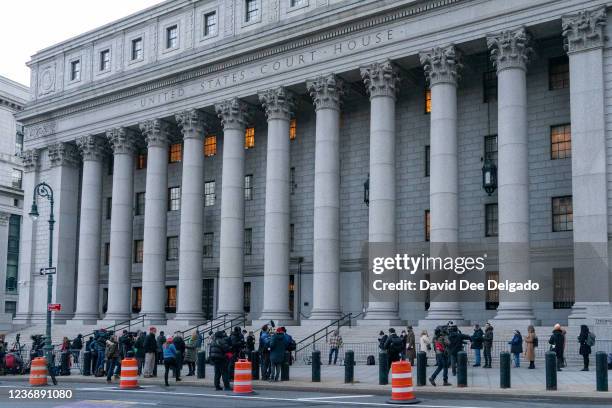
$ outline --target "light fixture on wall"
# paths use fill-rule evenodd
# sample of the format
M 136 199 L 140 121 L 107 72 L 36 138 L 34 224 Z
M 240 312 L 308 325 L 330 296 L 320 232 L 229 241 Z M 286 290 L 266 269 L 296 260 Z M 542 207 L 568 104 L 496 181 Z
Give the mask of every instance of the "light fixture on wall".
M 497 188 L 497 167 L 493 161 L 489 159 L 485 159 L 484 164 L 482 168 L 482 184 L 483 188 L 490 197 Z

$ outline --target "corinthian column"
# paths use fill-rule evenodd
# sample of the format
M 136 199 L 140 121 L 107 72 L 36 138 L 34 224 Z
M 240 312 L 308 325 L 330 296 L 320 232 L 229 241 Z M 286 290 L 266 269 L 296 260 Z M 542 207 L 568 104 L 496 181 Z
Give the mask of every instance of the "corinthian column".
M 431 89 L 430 140 L 430 212 L 431 216 L 430 247 L 431 255 L 435 256 L 445 243 L 450 250 L 458 241 L 458 176 L 457 111 L 457 84 L 461 66 L 458 53 L 453 44 L 445 47 L 438 47 L 420 53 L 420 60 Z M 445 323 L 450 320 L 460 322 L 463 318 L 460 304 L 449 295 L 444 296 L 452 301 L 442 301 L 432 300 L 425 320 Z M 432 275 L 433 280 L 438 279 Z
M 310 319 L 315 320 L 330 320 L 340 317 L 340 262 L 339 239 L 340 173 L 339 137 L 340 129 L 340 105 L 343 92 L 343 82 L 332 74 L 307 81 L 307 88 L 314 102 L 316 114 L 314 197 L 313 277 L 313 306 Z
M 499 250 L 499 280 L 524 281 L 530 278 L 529 240 L 529 222 L 527 105 L 526 66 L 531 49 L 527 46 L 530 38 L 523 27 L 487 36 L 487 42 L 494 63 L 497 69 L 498 85 L 498 164 Z M 502 324 L 531 324 L 534 319 L 529 297 L 518 293 L 511 294 L 501 291 L 500 302 L 495 319 Z
M 147 145 L 147 159 L 144 228 L 144 238 L 142 280 L 142 313 L 147 315 L 146 320 L 153 324 L 165 324 L 165 282 L 167 235 L 167 213 L 168 145 L 169 141 L 168 124 L 158 119 L 144 121 L 140 126 Z
M 282 323 L 293 319 L 288 310 L 289 304 L 289 269 L 290 221 L 289 217 L 290 201 L 289 176 L 290 168 L 290 139 L 289 135 L 290 119 L 294 105 L 293 95 L 282 86 L 259 93 L 259 98 L 266 112 L 268 120 L 268 128 L 266 172 L 265 223 L 264 246 L 264 306 L 260 320 L 274 320 Z
M 220 103 L 215 106 L 218 115 L 222 122 L 224 135 L 223 148 L 221 207 L 219 293 L 218 314 L 238 315 L 244 313 L 243 306 L 243 269 L 244 247 L 244 165 L 245 153 L 244 144 L 245 126 L 249 119 L 246 104 L 235 98 Z
M 179 240 L 180 244 L 179 253 L 179 270 L 178 299 L 176 319 L 196 323 L 202 321 L 202 274 L 204 206 L 204 156 L 203 152 L 204 128 L 203 113 L 197 110 L 191 109 L 174 115 L 182 131 L 184 142 L 182 168 L 181 201 L 181 214 Z
M 592 10 L 586 10 L 576 14 L 563 16 L 562 22 L 570 68 L 570 87 L 573 217 L 574 263 L 575 301 L 569 321 L 576 324 L 592 324 L 594 319 L 608 317 L 612 314 L 610 303 L 610 279 L 608 251 L 608 220 L 606 170 L 607 172 L 604 89 L 604 65 L 603 48 L 606 39 L 605 30 L 607 19 L 605 6 Z
M 131 304 L 130 306 L 133 235 L 133 202 L 134 190 L 133 186 L 134 156 L 136 149 L 135 136 L 128 128 L 117 128 L 107 131 L 107 137 L 114 153 L 112 196 L 110 244 L 110 254 L 108 284 L 108 308 L 104 320 L 124 320 L 129 318 L 131 314 Z
M 80 218 L 77 291 L 75 320 L 79 320 L 82 324 L 94 324 L 99 317 L 99 285 L 101 242 L 102 192 L 102 184 L 103 160 L 106 153 L 104 141 L 101 137 L 89 135 L 78 139 L 77 144 L 81 152 L 83 161 Z

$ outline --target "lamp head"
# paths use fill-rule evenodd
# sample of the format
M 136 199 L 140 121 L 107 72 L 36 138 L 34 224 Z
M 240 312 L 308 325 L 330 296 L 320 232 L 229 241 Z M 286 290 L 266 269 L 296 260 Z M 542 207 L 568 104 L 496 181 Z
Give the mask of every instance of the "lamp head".
M 33 202 L 29 215 L 32 220 L 35 221 L 38 219 L 39 215 L 39 214 L 36 202 Z

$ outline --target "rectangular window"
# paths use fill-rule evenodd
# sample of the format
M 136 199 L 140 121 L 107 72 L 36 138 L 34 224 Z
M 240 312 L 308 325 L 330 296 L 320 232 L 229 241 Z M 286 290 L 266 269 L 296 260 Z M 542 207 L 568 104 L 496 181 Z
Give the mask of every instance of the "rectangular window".
M 296 119 L 291 119 L 290 122 L 290 128 L 289 130 L 290 140 L 295 140 L 296 136 L 297 128 L 297 124 Z
M 494 237 L 498 236 L 498 203 L 493 203 L 491 204 L 485 204 L 485 237 Z
M 305 4 L 305 0 L 291 0 L 290 5 L 292 6 L 290 7 L 303 6 Z
M 104 245 L 104 265 L 107 266 L 109 265 L 110 255 L 110 243 L 108 242 L 107 241 Z
M 131 45 L 131 60 L 138 60 L 143 58 L 143 41 L 142 37 L 138 37 L 140 38 L 133 39 Z
M 137 194 L 136 192 L 135 214 L 136 216 L 140 216 L 145 214 L 145 192 L 138 192 Z
M 70 73 L 70 77 L 71 81 L 76 81 L 80 80 L 81 76 L 81 67 L 80 60 L 76 60 L 72 61 L 70 66 L 71 68 Z
M 142 299 L 142 288 L 140 287 L 136 287 L 132 288 L 132 313 L 138 313 L 141 311 Z
M 294 224 L 290 224 L 290 250 L 292 253 L 295 249 L 295 226 Z
M 206 207 L 215 205 L 216 194 L 215 196 L 215 180 L 211 181 L 205 182 L 205 187 L 204 191 L 205 197 L 205 205 Z
M 167 238 L 167 260 L 177 260 L 179 257 L 179 237 L 177 236 L 172 236 Z
M 549 59 L 549 90 L 563 89 L 569 87 L 569 59 L 567 55 L 564 55 L 559 57 Z
M 170 187 L 168 190 L 168 211 L 176 211 L 180 210 L 181 206 L 181 189 L 180 185 L 175 187 Z
M 112 209 L 112 197 L 107 197 L 106 200 L 106 219 L 109 220 L 111 219 Z
M 19 189 L 21 189 L 22 185 L 23 171 L 19 169 L 12 169 L 12 187 Z
M 551 160 L 571 158 L 571 124 L 563 124 L 561 125 L 551 126 L 550 132 L 551 144 Z
M 427 209 L 424 214 L 424 231 L 425 241 L 430 241 L 431 220 L 430 217 L 430 211 L 431 210 Z
M 202 300 L 202 312 L 205 319 L 209 320 L 213 318 L 214 305 L 215 279 L 203 279 Z
M 217 151 L 217 142 L 216 135 L 209 135 L 205 137 L 204 148 L 204 153 L 206 157 L 208 157 L 216 155 Z
M 205 14 L 204 19 L 204 36 L 213 36 L 217 34 L 217 20 L 216 11 L 215 11 Z
M 5 288 L 7 292 L 13 293 L 17 292 L 19 258 L 20 242 L 20 237 L 21 215 L 11 214 L 9 218 L 8 235 L 7 260 Z
M 113 175 L 114 169 L 114 158 L 111 156 L 108 163 L 107 171 L 107 175 Z
M 165 312 L 168 313 L 176 313 L 177 299 L 177 287 L 175 286 L 167 286 L 166 289 L 166 293 Z
M 142 169 L 146 168 L 147 164 L 147 155 L 146 153 L 142 153 L 137 156 L 136 164 L 136 168 L 138 169 Z
M 135 240 L 134 243 L 134 263 L 142 263 L 143 261 L 143 240 Z
M 487 289 L 486 296 L 486 302 L 485 306 L 486 310 L 497 310 L 499 303 L 499 289 L 491 290 Z M 499 272 L 495 271 L 486 271 L 486 278 L 487 282 L 485 282 L 485 286 L 488 288 L 487 281 L 492 281 L 499 282 Z
M 426 114 L 431 113 L 431 106 L 432 108 L 431 99 L 431 90 L 430 88 L 426 88 L 424 94 L 424 100 L 425 102 L 424 107 L 424 111 Z
M 552 214 L 553 232 L 568 231 L 573 231 L 573 215 L 572 196 L 552 197 Z
M 289 178 L 290 186 L 290 194 L 294 195 L 297 185 L 295 181 L 295 167 L 291 167 L 290 170 L 290 180 Z
M 497 100 L 498 89 L 497 72 L 496 70 L 490 70 L 483 73 L 483 102 L 486 103 L 496 102 Z
M 106 71 L 110 69 L 110 50 L 107 49 L 100 52 L 100 63 L 99 70 L 102 71 Z
M 248 228 L 244 230 L 244 255 L 251 255 L 252 253 L 252 228 Z
M 5 304 L 5 312 L 6 314 L 10 314 L 12 317 L 13 319 L 16 315 L 17 306 L 17 302 L 15 301 L 6 301 Z
M 575 301 L 574 286 L 574 272 L 572 268 L 555 268 L 553 271 L 553 309 L 571 309 Z
M 498 152 L 498 148 L 497 135 L 489 135 L 484 137 L 484 159 L 492 161 L 497 166 Z
M 169 154 L 169 163 L 173 163 L 180 162 L 182 159 L 182 144 L 180 143 L 175 143 L 170 145 Z
M 429 177 L 430 175 L 430 155 L 431 157 L 430 147 L 431 146 L 427 145 L 425 147 L 425 155 L 424 160 L 425 164 L 424 173 L 425 177 Z
M 214 233 L 210 232 L 211 233 L 206 233 L 204 234 L 203 247 L 203 257 L 206 258 L 212 258 L 213 256 L 213 247 Z
M 178 29 L 177 25 L 174 25 L 167 28 L 166 29 L 166 47 L 167 49 L 176 48 L 178 45 Z
M 23 152 L 23 144 L 24 136 L 23 131 L 18 129 L 16 133 L 15 142 L 15 155 L 21 155 Z
M 245 129 L 245 149 L 253 148 L 255 144 L 255 129 L 254 127 L 250 127 Z
M 245 201 L 251 201 L 253 198 L 253 188 L 252 184 L 253 180 L 253 176 L 251 175 L 246 175 L 244 179 L 244 197 Z
M 107 312 L 108 306 L 108 288 L 103 288 L 102 291 L 102 312 L 105 313 Z
M 250 22 L 254 21 L 258 18 L 259 14 L 259 0 L 246 0 L 245 5 L 245 20 L 246 22 Z
M 245 314 L 250 312 L 251 300 L 251 282 L 244 282 L 243 285 L 243 299 L 244 303 L 243 304 Z

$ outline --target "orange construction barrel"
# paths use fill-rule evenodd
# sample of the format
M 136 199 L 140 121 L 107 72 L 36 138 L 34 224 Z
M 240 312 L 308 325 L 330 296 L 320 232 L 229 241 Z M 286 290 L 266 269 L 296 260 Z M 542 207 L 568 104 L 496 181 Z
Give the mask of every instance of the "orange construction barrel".
M 387 401 L 387 403 L 394 404 L 415 404 L 421 402 L 415 396 L 413 392 L 412 369 L 411 364 L 407 361 L 401 360 L 392 363 L 391 370 L 392 368 L 392 378 L 391 382 L 392 390 L 392 395 L 391 400 Z
M 47 386 L 47 359 L 44 357 L 37 357 L 32 360 L 31 364 L 29 381 L 31 386 Z
M 251 362 L 246 359 L 240 359 L 236 361 L 235 366 L 234 373 L 233 390 L 235 394 L 254 394 L 252 386 L 252 369 Z
M 138 383 L 138 366 L 136 358 L 126 358 L 121 361 L 120 387 L 120 389 L 135 389 L 139 388 Z

